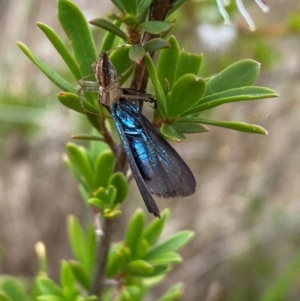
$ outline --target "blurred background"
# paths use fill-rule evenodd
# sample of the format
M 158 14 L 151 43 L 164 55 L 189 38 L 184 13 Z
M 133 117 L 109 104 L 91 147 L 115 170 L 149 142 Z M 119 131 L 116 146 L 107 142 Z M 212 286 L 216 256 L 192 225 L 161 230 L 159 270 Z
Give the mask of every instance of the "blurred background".
M 196 194 L 186 199 L 158 200 L 159 208 L 171 207 L 171 218 L 167 227 L 166 235 L 185 229 L 195 230 L 195 238 L 181 253 L 185 262 L 176 266 L 163 284 L 155 289 L 149 300 L 154 300 L 176 281 L 183 281 L 187 289 L 183 300 L 196 301 L 236 301 L 271 300 L 266 297 L 271 288 L 277 287 L 286 291 L 282 300 L 300 301 L 300 95 L 300 0 L 268 0 L 270 11 L 265 15 L 253 1 L 243 1 L 258 30 L 251 31 L 242 16 L 236 10 L 234 2 L 230 7 L 232 26 L 228 27 L 223 26 L 215 1 L 188 1 L 177 14 L 177 22 L 172 32 L 184 48 L 191 52 L 202 52 L 204 56 L 201 76 L 210 76 L 238 60 L 249 58 L 262 62 L 261 72 L 256 84 L 274 89 L 280 96 L 275 99 L 228 104 L 217 108 L 209 115 L 212 119 L 241 121 L 262 125 L 270 134 L 264 136 L 241 133 L 226 129 L 210 127 L 210 132 L 199 135 L 190 135 L 187 143 L 174 145 L 196 175 L 198 186 Z M 0 72 L 0 274 L 8 274 L 27 278 L 35 276 L 37 265 L 34 244 L 42 240 L 46 245 L 51 276 L 57 279 L 60 259 L 72 257 L 66 238 L 66 219 L 69 214 L 76 214 L 86 225 L 89 221 L 89 213 L 79 195 L 76 182 L 63 162 L 66 142 L 71 141 L 71 135 L 77 133 L 89 133 L 90 127 L 84 117 L 63 107 L 57 100 L 56 95 L 60 90 L 46 78 L 16 46 L 16 41 L 22 41 L 55 70 L 77 85 L 70 77 L 68 70 L 47 39 L 36 25 L 37 20 L 51 26 L 67 43 L 67 38 L 62 30 L 56 17 L 56 2 L 43 0 L 9 1 L 0 1 L 1 47 Z M 119 221 L 120 229 L 115 235 L 115 241 L 121 237 L 128 219 L 137 207 L 144 207 L 141 197 L 133 181 L 128 199 L 123 206 L 124 212 Z M 113 9 L 110 2 L 106 0 L 91 1 L 75 0 L 76 4 L 83 10 L 88 20 L 104 16 Z M 99 48 L 103 31 L 92 28 Z

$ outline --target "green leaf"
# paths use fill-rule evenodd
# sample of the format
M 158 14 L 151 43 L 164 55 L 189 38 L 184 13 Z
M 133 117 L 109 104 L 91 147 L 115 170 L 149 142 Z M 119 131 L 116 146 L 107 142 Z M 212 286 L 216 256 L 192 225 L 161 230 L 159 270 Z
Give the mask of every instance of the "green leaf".
M 116 189 L 117 190 L 117 194 L 114 201 L 112 205 L 114 205 L 121 204 L 126 198 L 128 194 L 128 184 L 126 178 L 123 173 L 119 172 L 118 173 L 114 173 L 109 179 L 109 185 L 113 185 Z
M 287 267 L 282 271 L 279 279 L 273 284 L 271 288 L 270 287 L 261 299 L 260 297 L 260 301 L 277 301 L 288 300 L 291 291 L 298 280 L 300 269 L 300 254 L 299 249 L 295 256 L 290 262 Z
M 178 81 L 176 81 L 172 89 L 167 98 L 167 116 L 168 120 L 176 119 L 177 117 L 181 115 L 196 104 L 201 98 L 205 91 L 206 87 L 205 81 L 203 79 L 199 78 L 192 74 L 185 74 L 184 76 L 180 77 Z
M 79 113 L 86 114 L 86 112 L 90 112 L 97 115 L 96 116 L 100 115 L 99 114 L 99 111 L 96 110 L 94 106 L 84 100 L 82 104 L 80 102 L 79 96 L 76 94 L 65 92 L 60 92 L 57 96 L 58 99 L 60 103 L 61 103 L 68 108 L 73 110 Z M 82 106 L 84 106 L 84 110 L 83 108 Z
M 63 297 L 52 295 L 48 295 L 46 294 L 42 296 L 39 296 L 35 299 L 38 301 L 69 301 L 64 297 Z
M 153 1 L 154 0 L 140 0 L 138 4 L 137 11 L 138 16 L 143 16 L 146 12 L 146 11 L 149 7 Z
M 0 281 L 0 300 L 3 301 L 9 301 L 11 300 L 16 301 L 14 300 L 21 301 L 27 301 L 29 300 L 27 296 L 26 297 L 26 292 L 23 283 L 15 278 L 10 276 L 1 276 Z
M 185 134 L 200 133 L 201 133 L 209 131 L 209 129 L 205 126 L 200 124 L 184 123 L 175 123 L 171 125 L 174 127 L 172 128 L 174 128 L 180 132 Z
M 137 260 L 130 262 L 128 266 L 129 274 L 130 272 L 131 276 L 140 277 L 147 276 L 153 273 L 154 269 L 153 265 L 152 265 L 147 262 L 143 260 Z
M 101 210 L 107 207 L 107 203 L 106 200 L 103 200 L 98 197 L 91 197 L 93 198 L 89 198 L 87 203 L 90 205 L 95 207 Z M 98 190 L 102 190 L 105 191 L 105 188 L 102 187 Z
M 260 64 L 254 60 L 246 59 L 248 60 L 243 60 L 235 63 L 231 65 L 212 78 L 207 82 L 207 87 L 205 96 L 236 88 L 252 85 L 259 73 L 260 69 Z
M 72 272 L 77 282 L 79 283 L 87 290 L 90 288 L 91 282 L 90 276 L 88 275 L 87 271 L 83 265 L 80 262 L 76 261 L 69 261 L 69 264 L 72 270 Z
M 170 252 L 174 252 L 176 251 L 185 245 L 191 240 L 194 235 L 194 232 L 185 230 L 187 231 L 182 231 L 177 233 L 173 235 L 156 245 L 151 248 L 145 258 L 145 260 L 150 260 L 156 257 L 161 254 Z
M 41 278 L 41 276 L 37 278 L 36 281 L 37 286 L 40 291 L 42 295 L 56 295 L 57 297 L 64 298 L 61 288 L 53 282 L 50 278 L 42 276 Z
M 126 5 L 124 5 L 124 1 L 122 0 L 111 0 L 112 3 L 124 13 L 126 12 Z
M 165 39 L 159 38 L 155 38 L 145 43 L 144 48 L 146 51 L 150 52 L 159 50 L 165 48 L 169 48 L 170 46 L 169 41 L 168 43 Z
M 37 22 L 37 26 L 41 29 L 58 52 L 66 64 L 73 74 L 76 79 L 79 80 L 82 78 L 82 75 L 79 68 L 74 59 L 61 40 L 57 35 L 54 30 L 45 24 L 41 23 L 42 22 Z
M 110 176 L 112 175 L 114 169 L 115 161 L 114 155 L 111 150 L 108 150 L 104 151 L 100 154 L 99 155 L 95 163 L 95 167 L 94 174 L 96 187 L 105 187 L 108 185 Z
M 148 275 L 143 275 L 143 277 L 154 277 L 161 276 L 167 273 L 170 269 L 170 265 L 156 265 L 154 266 L 153 267 L 153 272 Z
M 121 0 L 117 1 L 120 2 L 122 6 L 125 10 L 122 12 L 130 14 L 135 15 L 137 11 L 137 0 Z
M 61 103 L 68 108 L 73 110 L 79 113 L 85 114 L 85 113 L 80 103 L 79 96 L 76 94 L 65 92 L 60 92 L 57 96 L 57 97 L 60 102 Z
M 113 48 L 114 43 L 116 39 L 116 35 L 115 34 L 108 31 L 107 31 L 102 41 L 101 49 L 101 53 L 105 51 L 107 51 Z M 115 20 L 113 23 L 113 25 L 119 28 L 122 24 L 123 23 L 119 20 Z
M 161 219 L 154 219 L 145 229 L 142 235 L 142 238 L 147 240 L 149 244 L 149 245 L 153 245 L 157 240 L 161 234 L 169 217 L 170 211 L 167 209 L 163 211 L 161 215 Z
M 161 134 L 167 138 L 175 142 L 179 142 L 187 140 L 186 139 L 185 135 L 179 131 L 174 127 L 171 125 L 164 123 L 163 123 L 160 129 Z
M 87 266 L 88 259 L 87 258 L 88 255 L 86 251 L 86 239 L 85 234 L 77 218 L 73 216 L 70 216 L 68 220 L 68 235 L 72 251 L 78 261 L 85 267 Z
M 170 288 L 158 301 L 173 301 L 178 300 L 182 297 L 184 292 L 183 290 L 184 286 L 183 283 L 177 283 L 177 284 Z
M 46 64 L 27 48 L 27 46 L 20 42 L 17 43 L 19 47 L 27 56 L 44 74 L 56 85 L 63 90 L 75 94 L 77 93 L 77 91 L 73 86 L 72 84 L 67 81 L 63 78 Z
M 116 197 L 117 193 L 116 188 L 113 186 L 111 185 L 106 188 L 102 187 L 100 187 L 93 195 L 101 201 L 99 203 L 98 201 L 99 209 L 104 209 L 111 206 L 113 203 Z M 89 203 L 93 202 L 91 201 L 93 200 L 89 200 Z M 96 205 L 95 202 L 94 204 Z
M 75 282 L 75 278 L 72 272 L 72 270 L 67 262 L 63 260 L 62 263 L 60 274 L 60 276 L 61 286 L 62 286 L 64 291 L 66 291 L 65 288 L 67 288 L 68 294 L 74 295 L 75 293 L 76 295 Z
M 210 109 L 214 107 L 219 106 L 226 103 L 242 101 L 250 100 L 254 100 L 266 98 L 272 98 L 278 96 L 276 92 L 270 89 L 264 87 L 254 86 L 245 87 L 237 88 L 210 95 L 202 98 L 198 104 L 183 114 L 185 115 L 189 115 L 193 114 Z
M 167 253 L 158 254 L 158 256 L 156 256 L 147 261 L 153 265 L 160 265 L 164 264 L 177 263 L 182 262 L 182 257 L 178 254 L 174 252 L 165 252 Z
M 86 153 L 82 147 L 78 147 L 77 145 L 72 143 L 68 143 L 67 146 L 67 154 L 70 161 L 72 165 L 76 170 L 79 174 L 81 178 L 81 182 L 85 185 L 87 185 L 88 189 L 91 191 L 95 188 L 95 179 L 91 164 L 90 163 L 89 159 L 86 154 Z
M 116 70 L 119 77 L 119 82 L 121 86 L 129 77 L 133 70 L 133 63 L 129 58 L 129 53 L 130 47 L 121 47 L 112 52 L 109 58 L 113 64 Z
M 92 71 L 91 68 L 91 64 L 96 60 L 97 56 L 95 47 L 93 39 L 87 22 L 84 16 L 80 10 L 75 4 L 74 2 L 67 0 L 58 0 L 58 18 L 62 27 L 66 33 L 71 43 L 74 54 L 75 59 L 83 76 L 90 75 Z
M 144 56 L 146 52 L 143 46 L 142 46 L 138 44 L 133 44 L 129 51 L 129 58 L 134 62 L 137 64 L 140 64 L 143 59 Z
M 177 0 L 170 10 L 168 12 L 166 17 L 168 17 L 174 12 L 182 5 L 188 0 Z
M 173 22 L 163 21 L 147 21 L 140 24 L 139 24 L 138 28 L 140 31 L 144 31 L 149 33 L 157 35 L 158 34 L 164 33 L 168 31 L 172 28 L 174 24 Z
M 125 246 L 120 244 L 116 244 L 112 246 L 112 247 L 109 254 L 107 263 L 106 268 L 106 275 L 108 278 L 112 278 L 117 274 L 124 271 L 125 268 L 129 262 L 130 258 L 130 250 Z
M 134 252 L 136 248 L 142 234 L 144 228 L 145 222 L 145 216 L 142 210 L 138 209 L 139 210 L 136 210 L 129 223 L 127 227 L 124 242 L 127 247 L 132 251 L 130 252 Z
M 242 132 L 257 134 L 267 135 L 269 133 L 262 127 L 254 124 L 244 123 L 246 122 L 228 121 L 221 121 L 211 120 L 195 117 L 182 117 L 176 122 L 190 123 L 188 122 L 193 123 L 193 122 L 202 124 L 206 124 L 221 127 L 230 129 Z
M 134 258 L 135 258 L 139 259 L 144 257 L 147 253 L 149 249 L 149 244 L 147 240 L 146 239 L 142 239 L 142 237 L 141 237 L 134 252 L 133 251 Z
M 0 292 L 0 301 L 13 301 L 17 299 L 14 299 L 14 300 L 10 298 L 7 294 L 1 291 Z M 19 300 L 22 301 L 22 299 Z
M 178 42 L 174 36 L 170 36 L 167 40 L 171 47 L 166 49 L 162 49 L 160 52 L 157 63 L 157 76 L 161 86 L 164 86 L 166 81 L 168 82 L 170 87 L 172 88 L 175 78 L 175 74 L 177 66 L 177 63 L 180 53 Z
M 74 134 L 76 135 L 72 135 L 71 138 L 77 140 L 85 140 L 92 141 L 103 142 L 104 140 L 103 138 L 98 136 L 86 134 Z
M 167 104 L 165 95 L 161 85 L 157 77 L 154 65 L 152 60 L 149 55 L 145 55 L 144 59 L 149 75 L 150 78 L 154 88 L 156 96 L 156 102 L 159 110 L 163 117 L 166 116 L 166 112 L 167 108 L 166 109 Z
M 86 265 L 85 267 L 89 275 L 91 276 L 94 270 L 96 253 L 96 238 L 95 229 L 93 225 L 91 225 L 87 228 L 86 233 L 86 255 L 87 253 L 86 260 Z
M 201 64 L 203 55 L 201 54 L 197 54 L 189 53 L 184 50 L 183 49 L 180 53 L 177 63 L 176 71 L 175 76 L 175 81 L 176 81 L 186 74 L 190 73 L 193 74 L 198 75 Z M 189 91 L 188 88 L 187 91 Z
M 119 37 L 125 41 L 123 42 L 128 42 L 128 38 L 124 31 L 123 31 L 113 23 L 110 22 L 105 19 L 99 18 L 97 19 L 91 20 L 89 23 L 93 25 L 101 28 L 113 34 L 114 35 Z

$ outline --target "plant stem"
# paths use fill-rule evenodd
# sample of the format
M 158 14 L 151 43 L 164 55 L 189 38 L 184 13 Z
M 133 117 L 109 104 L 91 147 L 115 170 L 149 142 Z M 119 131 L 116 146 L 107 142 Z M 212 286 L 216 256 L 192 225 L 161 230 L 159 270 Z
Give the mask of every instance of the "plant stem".
M 105 269 L 113 231 L 114 225 L 116 224 L 116 220 L 104 219 L 102 221 L 102 235 L 98 236 L 96 251 L 96 263 L 91 291 L 91 293 L 97 295 L 99 301 L 101 301 L 101 295 L 102 295 L 105 283 Z M 149 9 L 149 15 L 148 20 L 164 20 L 168 12 L 177 0 L 154 0 Z M 132 82 L 131 87 L 141 91 L 145 91 L 147 86 L 149 76 L 144 61 L 140 65 L 136 65 Z M 126 174 L 127 168 L 127 163 L 126 156 L 122 147 L 120 144 L 117 151 L 115 172 L 120 171 Z M 142 37 L 140 35 L 139 40 L 142 45 L 156 37 L 156 36 L 145 33 Z M 149 55 L 154 56 L 154 52 Z M 132 32 L 133 35 L 137 33 Z M 131 35 L 130 31 L 128 35 Z
M 96 248 L 96 267 L 94 271 L 93 280 L 91 290 L 91 294 L 97 295 L 99 301 L 101 300 L 101 295 L 103 291 L 105 282 L 105 269 L 109 250 L 111 243 L 111 236 L 113 232 L 116 221 L 111 219 L 102 219 L 102 228 L 96 230 L 97 243 Z M 97 213 L 96 218 L 101 222 Z

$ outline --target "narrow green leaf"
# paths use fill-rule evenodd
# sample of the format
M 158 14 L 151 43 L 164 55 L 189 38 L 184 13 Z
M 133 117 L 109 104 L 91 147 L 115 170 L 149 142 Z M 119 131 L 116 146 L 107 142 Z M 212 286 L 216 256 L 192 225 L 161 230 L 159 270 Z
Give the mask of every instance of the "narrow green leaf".
M 174 36 L 170 36 L 167 40 L 171 47 L 166 49 L 163 49 L 160 51 L 157 63 L 157 76 L 159 81 L 162 86 L 164 86 L 166 79 L 169 84 L 170 87 L 172 88 L 175 78 L 175 74 L 177 66 L 177 62 L 179 57 L 180 52 L 178 43 L 175 37 Z
M 163 21 L 147 21 L 140 24 L 139 24 L 138 28 L 140 31 L 144 31 L 153 34 L 160 34 L 168 31 L 172 28 L 174 24 L 173 22 Z
M 124 5 L 124 1 L 122 0 L 111 0 L 112 3 L 124 13 L 126 12 L 126 5 Z
M 147 240 L 150 246 L 151 245 L 152 245 L 157 241 L 163 230 L 167 220 L 168 220 L 170 212 L 167 208 L 166 210 L 163 211 L 161 215 L 161 219 L 154 219 L 145 229 L 142 235 L 142 238 Z
M 137 64 L 140 64 L 143 59 L 144 56 L 146 52 L 143 46 L 142 46 L 138 44 L 133 44 L 129 51 L 129 58 L 134 62 Z
M 168 12 L 166 17 L 168 17 L 174 12 L 182 5 L 188 0 L 177 0 L 173 6 Z
M 177 284 L 170 288 L 158 301 L 175 301 L 180 299 L 183 295 L 184 291 L 184 287 L 183 283 L 177 283 Z
M 57 285 L 49 278 L 44 276 L 41 276 L 36 279 L 36 284 L 42 295 L 55 295 L 58 297 L 62 298 L 64 297 L 62 291 L 62 289 Z
M 176 251 L 185 245 L 191 240 L 194 235 L 194 232 L 190 231 L 182 231 L 173 235 L 161 242 L 151 248 L 145 258 L 145 260 L 150 260 L 161 254 L 170 252 L 174 252 Z
M 75 279 L 74 274 L 73 276 L 72 270 L 69 265 L 64 259 L 62 262 L 60 273 L 60 279 L 62 288 L 67 287 L 69 292 L 74 291 Z
M 145 223 L 145 216 L 142 210 L 138 209 L 139 210 L 136 210 L 129 223 L 127 227 L 124 242 L 127 247 L 133 252 L 137 246 L 137 244 L 139 241 L 143 231 Z
M 103 142 L 104 140 L 104 139 L 98 136 L 86 134 L 76 134 L 71 136 L 72 139 L 83 140 L 95 141 L 100 142 L 98 141 Z
M 252 85 L 259 73 L 260 69 L 260 64 L 253 60 L 247 59 L 235 63 L 223 70 L 218 74 L 210 79 L 207 83 L 207 88 L 205 96 L 236 88 Z
M 101 53 L 105 51 L 108 51 L 112 49 L 115 41 L 116 40 L 116 36 L 115 34 L 108 31 L 107 31 L 102 41 L 101 49 Z M 123 23 L 119 20 L 115 20 L 113 23 L 114 26 L 119 28 L 122 24 Z
M 113 34 L 114 35 L 119 37 L 125 41 L 123 42 L 128 42 L 128 38 L 124 31 L 123 31 L 118 27 L 112 23 L 106 20 L 106 19 L 99 18 L 97 19 L 91 20 L 89 23 L 93 25 L 101 28 Z
M 45 294 L 46 295 L 39 296 L 35 299 L 38 301 L 69 301 L 64 297 L 62 297 L 53 295 L 49 295 Z
M 100 200 L 99 204 L 98 202 L 99 208 L 100 209 L 104 209 L 110 207 L 111 205 L 114 201 L 116 197 L 117 193 L 116 189 L 115 187 L 110 185 L 107 188 L 101 187 L 94 193 L 94 196 Z M 94 201 L 92 198 L 92 200 L 90 199 L 89 201 L 90 203 Z M 95 205 L 97 204 L 95 203 L 94 203 Z
M 71 43 L 74 54 L 75 59 L 83 76 L 90 75 L 92 71 L 91 68 L 92 63 L 96 60 L 97 56 L 95 47 L 92 35 L 88 26 L 88 24 L 84 16 L 80 10 L 74 2 L 67 0 L 58 0 L 58 18 L 62 27 L 66 33 Z
M 108 183 L 109 183 L 109 179 L 112 174 L 114 169 L 115 161 L 114 155 L 111 150 L 107 150 L 99 154 L 99 155 L 95 163 L 95 165 L 94 174 L 96 187 L 107 187 Z
M 168 43 L 165 39 L 159 38 L 155 38 L 145 43 L 144 48 L 147 52 L 157 51 L 164 48 L 169 48 L 170 46 L 169 41 Z
M 113 205 L 121 204 L 126 198 L 128 194 L 128 184 L 126 178 L 123 173 L 117 172 L 119 173 L 114 173 L 109 179 L 109 185 L 113 185 L 116 189 L 117 190 L 117 194 L 113 203 Z
M 228 121 L 221 121 L 211 120 L 195 117 L 183 117 L 177 120 L 177 122 L 190 123 L 196 123 L 212 125 L 214 126 L 226 128 L 242 132 L 257 134 L 266 135 L 269 133 L 262 127 L 254 124 L 244 123 L 246 122 Z
M 106 276 L 109 278 L 113 278 L 116 274 L 124 272 L 126 266 L 128 265 L 129 261 L 129 257 L 127 253 L 130 250 L 126 249 L 128 250 L 125 249 L 126 247 L 120 244 L 114 244 L 110 250 L 110 251 L 106 267 Z
M 33 53 L 27 48 L 27 46 L 20 42 L 17 43 L 19 47 L 27 56 L 44 74 L 56 85 L 64 91 L 69 92 L 76 94 L 77 90 L 74 88 L 72 84 L 67 81 L 57 73 L 41 60 Z
M 169 271 L 170 271 L 170 266 L 169 264 L 167 265 L 157 265 L 153 266 L 153 272 L 148 275 L 143 275 L 143 277 L 154 277 L 161 276 L 165 274 Z
M 95 109 L 96 108 L 83 99 L 83 103 L 80 103 L 80 100 L 78 95 L 73 93 L 64 92 L 60 92 L 57 96 L 58 99 L 60 103 L 61 103 L 68 108 L 82 114 L 87 114 L 87 112 L 91 112 L 89 113 L 94 114 L 99 117 L 100 112 Z
M 95 267 L 96 249 L 96 237 L 94 225 L 91 225 L 87 228 L 86 233 L 86 254 L 87 252 L 86 261 L 86 265 L 85 267 L 87 271 L 91 278 Z
M 270 89 L 264 87 L 254 86 L 245 87 L 237 88 L 210 95 L 202 98 L 198 104 L 183 114 L 185 115 L 189 115 L 193 114 L 198 113 L 226 103 L 250 100 L 257 100 L 267 98 L 272 98 L 278 96 L 276 92 Z
M 139 244 L 138 244 L 136 249 L 133 255 L 135 256 L 133 257 L 139 259 L 144 257 L 147 253 L 149 249 L 149 244 L 147 240 L 141 238 Z
M 65 92 L 60 92 L 57 96 L 57 97 L 60 102 L 61 103 L 68 108 L 73 110 L 79 113 L 85 114 L 85 113 L 80 103 L 79 96 L 76 94 Z
M 167 116 L 166 115 L 166 108 L 167 104 L 165 95 L 161 85 L 156 74 L 155 68 L 152 60 L 149 55 L 145 55 L 145 58 L 144 56 L 146 66 L 155 91 L 156 96 L 156 100 L 158 108 L 163 117 Z
M 164 264 L 177 263 L 182 262 L 182 257 L 178 254 L 174 252 L 165 252 L 167 253 L 163 253 L 149 259 L 148 262 L 153 265 L 160 265 Z
M 75 144 L 71 143 L 67 143 L 67 154 L 73 166 L 79 173 L 83 179 L 83 183 L 88 186 L 89 190 L 92 191 L 95 187 L 95 179 L 91 164 L 88 158 L 83 149 L 83 148 L 79 147 Z
M 137 11 L 137 13 L 140 17 L 144 15 L 146 11 L 149 7 L 153 1 L 154 0 L 140 0 L 138 4 Z
M 196 104 L 205 92 L 206 86 L 205 81 L 201 78 L 196 77 L 194 74 L 185 74 L 178 79 L 175 83 L 172 89 L 167 98 L 167 119 L 170 120 L 178 118 L 181 115 Z
M 107 207 L 107 202 L 105 202 L 105 200 L 100 199 L 101 195 L 101 193 L 105 192 L 105 188 L 101 187 L 97 192 L 97 196 L 99 195 L 99 197 L 96 197 L 89 198 L 87 203 L 91 206 L 93 206 L 98 209 L 101 210 L 102 210 Z
M 129 53 L 130 47 L 121 47 L 112 52 L 109 58 L 113 64 L 116 70 L 119 77 L 119 82 L 121 86 L 127 79 L 128 79 L 131 74 L 132 73 L 134 64 L 133 63 L 129 58 Z
M 90 288 L 91 282 L 90 276 L 88 274 L 86 269 L 80 262 L 76 261 L 69 261 L 69 264 L 72 270 L 72 272 L 77 282 L 79 283 L 87 290 Z
M 175 123 L 171 125 L 180 132 L 185 134 L 200 133 L 206 132 L 210 130 L 205 126 L 200 124 L 182 123 Z
M 0 300 L 3 301 L 13 301 L 17 299 L 11 299 L 7 294 L 2 291 L 0 291 Z M 19 300 L 22 301 L 22 299 Z
M 160 129 L 160 132 L 166 137 L 175 142 L 179 142 L 187 140 L 186 139 L 185 135 L 178 130 L 174 127 L 171 125 L 164 123 L 163 123 Z
M 77 260 L 85 267 L 87 266 L 87 255 L 85 246 L 86 244 L 86 239 L 85 234 L 77 218 L 73 216 L 70 216 L 68 220 L 68 236 L 72 251 Z
M 137 0 L 120 0 L 117 2 L 120 2 L 123 8 L 124 6 L 125 10 L 125 11 L 122 12 L 127 13 L 130 14 L 135 15 L 137 11 Z
M 186 74 L 190 73 L 193 74 L 197 75 L 199 72 L 202 60 L 203 54 L 197 54 L 189 53 L 184 50 L 183 49 L 180 53 L 177 64 L 175 76 L 175 81 L 176 81 Z
M 58 52 L 77 80 L 79 80 L 83 77 L 74 59 L 70 53 L 56 33 L 55 34 L 54 30 L 45 24 L 38 22 L 37 25 L 44 33 L 48 38 L 49 40 Z
M 27 301 L 29 300 L 27 296 L 26 295 L 26 291 L 23 283 L 15 278 L 11 276 L 9 276 L 1 275 L 0 282 L 0 300 L 3 301 L 16 301 L 14 300 L 21 301 Z
M 287 300 L 291 290 L 294 286 L 299 276 L 300 268 L 300 254 L 299 249 L 295 257 L 291 260 L 288 266 L 281 272 L 281 276 L 280 277 L 265 294 L 261 299 L 260 297 L 260 301 L 278 301 Z
M 131 276 L 140 277 L 147 276 L 153 273 L 154 269 L 153 265 L 152 265 L 147 262 L 143 260 L 137 260 L 130 262 L 128 266 L 129 274 L 130 272 Z

